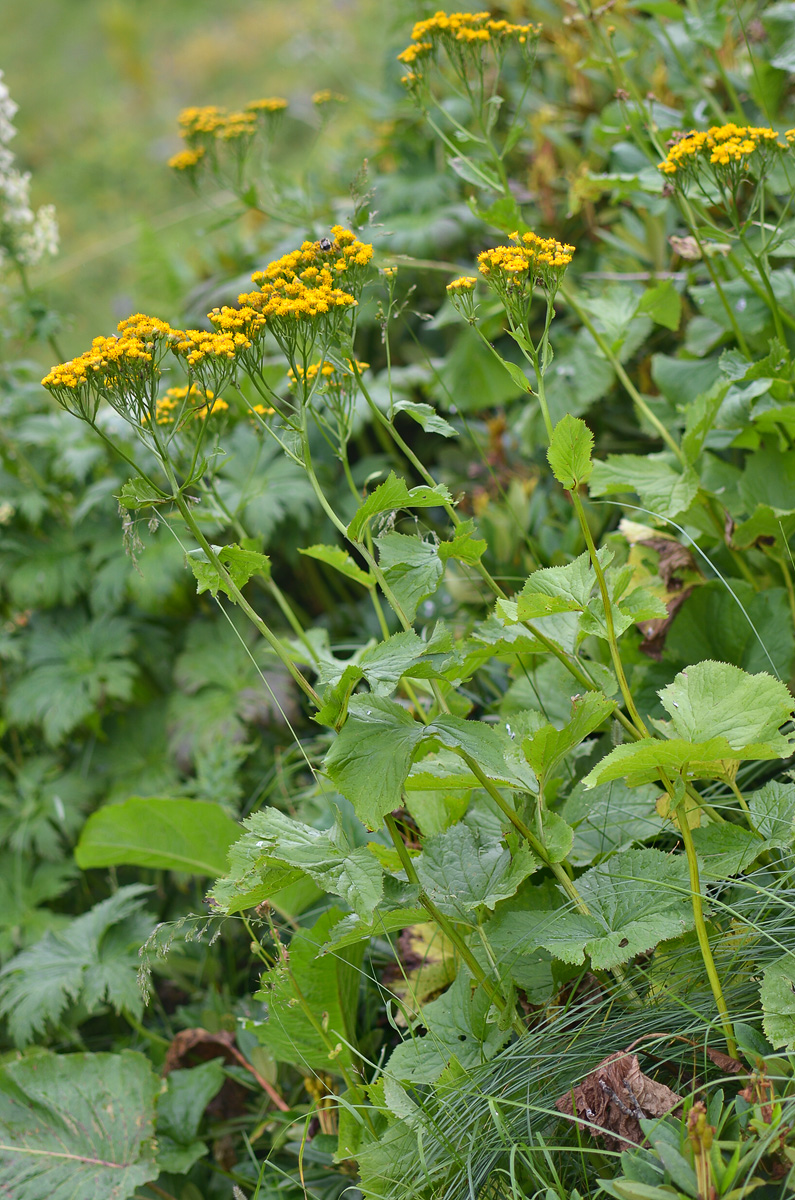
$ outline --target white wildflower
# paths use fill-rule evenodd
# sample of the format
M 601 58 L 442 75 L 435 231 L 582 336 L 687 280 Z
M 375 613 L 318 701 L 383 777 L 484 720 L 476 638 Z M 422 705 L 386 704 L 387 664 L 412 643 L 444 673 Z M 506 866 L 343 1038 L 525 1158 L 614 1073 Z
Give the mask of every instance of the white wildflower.
M 0 70 L 0 270 L 12 262 L 26 266 L 36 266 L 44 257 L 58 254 L 58 230 L 54 206 L 44 204 L 35 214 L 30 204 L 30 173 L 18 171 L 14 164 L 14 155 L 6 146 L 16 132 L 12 123 L 18 107 L 11 98 Z
M 12 123 L 13 119 L 19 108 L 11 98 L 7 87 L 3 81 L 3 73 L 0 69 L 0 144 L 5 145 L 15 136 L 16 131 Z

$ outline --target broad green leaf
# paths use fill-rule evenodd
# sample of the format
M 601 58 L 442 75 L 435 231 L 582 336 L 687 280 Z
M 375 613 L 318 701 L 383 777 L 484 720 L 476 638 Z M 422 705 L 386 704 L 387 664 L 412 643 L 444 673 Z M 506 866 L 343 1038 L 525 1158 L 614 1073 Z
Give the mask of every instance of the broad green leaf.
M 351 700 L 348 720 L 331 746 L 325 761 L 325 769 L 337 788 L 352 804 L 360 820 L 370 829 L 380 828 L 384 815 L 400 807 L 402 789 L 411 764 L 413 752 L 423 737 L 424 727 L 413 719 L 402 707 L 389 700 L 373 696 L 356 696 Z
M 590 477 L 593 466 L 591 455 L 593 447 L 593 436 L 584 421 L 567 413 L 558 423 L 554 430 L 547 457 L 555 477 L 562 486 L 569 490 L 575 490 Z
M 413 1032 L 392 1053 L 385 1069 L 387 1076 L 417 1084 L 430 1083 L 437 1079 L 453 1056 L 464 1070 L 469 1070 L 492 1058 L 508 1039 L 509 1034 L 500 1030 L 495 1022 L 488 1022 L 489 1004 L 480 988 L 472 994 L 472 985 L 466 973 L 461 971 L 454 982 L 440 998 L 424 1005 L 418 1024 L 426 1027 L 427 1033 L 421 1037 Z
M 502 781 L 523 790 L 536 791 L 536 780 L 519 754 L 514 744 L 506 734 L 482 722 L 464 719 L 453 715 L 442 714 L 433 720 L 425 729 L 426 736 L 434 736 L 450 749 L 463 751 L 476 761 L 482 772 L 491 779 Z
M 222 1059 L 215 1059 L 190 1069 L 175 1070 L 168 1075 L 166 1092 L 159 1097 L 157 1108 L 157 1163 L 160 1170 L 178 1174 L 186 1173 L 196 1161 L 207 1153 L 207 1145 L 196 1137 L 206 1105 L 214 1098 L 226 1080 Z
M 405 412 L 427 432 L 438 434 L 446 438 L 453 438 L 458 436 L 458 432 L 449 422 L 439 415 L 433 407 L 425 403 L 402 399 L 395 402 L 394 408 L 395 412 Z
M 137 884 L 124 887 L 73 921 L 63 930 L 48 933 L 35 945 L 17 955 L 0 972 L 0 1014 L 6 1017 L 11 1035 L 17 1045 L 25 1046 L 50 1023 L 57 1022 L 70 1005 L 79 1001 L 88 1014 L 104 1003 L 111 1004 L 117 1012 L 126 1010 L 138 1018 L 144 1006 L 137 980 L 140 946 L 151 931 L 153 922 L 140 911 L 149 888 Z
M 383 870 L 367 847 L 351 845 L 338 820 L 331 829 L 321 831 L 294 819 L 274 808 L 265 808 L 245 819 L 246 832 L 234 848 L 233 862 L 245 864 L 242 874 L 233 874 L 217 883 L 213 895 L 226 912 L 232 912 L 251 906 L 251 893 L 262 894 L 263 899 L 281 889 L 292 871 L 304 873 L 324 891 L 340 896 L 363 920 L 370 917 L 380 901 L 383 893 Z
M 304 548 L 299 548 L 299 553 L 325 563 L 333 567 L 342 574 L 369 589 L 375 587 L 375 581 L 369 573 L 358 566 L 350 555 L 343 548 L 327 545 L 318 544 Z
M 687 861 L 684 856 L 672 856 L 650 848 L 620 852 L 578 878 L 576 886 L 590 914 L 560 910 L 549 913 L 538 912 L 534 941 L 565 962 L 581 965 L 588 955 L 595 969 L 609 969 L 655 947 L 658 943 L 678 936 L 692 927 L 693 922 Z
M 302 1071 L 322 1071 L 334 1074 L 342 1067 L 352 1067 L 352 1053 L 349 1046 L 355 1045 L 355 1023 L 360 980 L 359 966 L 364 948 L 363 943 L 320 956 L 322 949 L 343 913 L 337 909 L 330 909 L 310 928 L 302 928 L 293 935 L 289 947 L 289 967 L 278 965 L 263 975 L 261 991 L 254 995 L 268 1005 L 268 1020 L 251 1024 L 259 1040 L 270 1049 L 278 1061 L 294 1064 Z M 314 1017 L 314 1022 L 310 1021 L 291 982 L 292 977 Z M 322 1032 L 315 1027 L 321 1024 Z
M 790 1049 L 795 1048 L 795 955 L 787 954 L 770 965 L 764 972 L 760 995 L 763 1014 L 763 1025 L 765 1034 L 775 1049 L 783 1047 Z
M 770 781 L 757 791 L 746 796 L 754 826 L 763 837 L 770 843 L 786 847 L 791 845 L 795 839 L 795 783 L 780 781 Z
M 682 308 L 682 299 L 671 280 L 666 280 L 644 291 L 638 306 L 638 312 L 646 313 L 658 324 L 673 331 L 677 330 L 680 324 Z
M 766 842 L 748 830 L 727 822 L 698 827 L 692 830 L 692 837 L 700 862 L 700 873 L 702 878 L 720 880 L 729 878 L 744 871 L 767 847 Z
M 433 678 L 450 662 L 450 653 L 434 653 L 434 642 L 441 649 L 443 639 L 422 640 L 412 629 L 394 634 L 383 642 L 364 651 L 358 661 L 358 668 L 375 695 L 386 695 L 394 691 L 401 677 L 405 674 L 415 677 Z M 452 640 L 448 637 L 445 644 L 452 647 Z
M 86 822 L 75 850 L 75 858 L 80 869 L 125 864 L 154 869 L 172 870 L 213 877 L 226 873 L 228 849 L 239 836 L 241 828 L 220 805 L 207 801 L 153 797 L 132 797 L 121 804 L 109 805 L 94 812 Z
M 795 640 L 788 599 L 784 588 L 767 587 L 759 593 L 745 580 L 732 580 L 732 595 L 721 581 L 716 580 L 695 587 L 674 620 L 666 639 L 666 658 L 680 665 L 711 659 L 733 664 L 751 673 L 770 669 L 770 658 L 783 679 L 788 677 L 795 650 Z
M 750 675 L 734 665 L 706 660 L 693 665 L 679 673 L 671 684 L 659 692 L 662 703 L 671 716 L 670 726 L 677 736 L 694 741 L 703 741 L 723 736 L 735 750 L 752 743 L 768 743 L 783 755 L 789 752 L 789 742 L 778 733 L 779 727 L 791 718 L 793 711 L 793 699 L 786 685 L 765 673 Z
M 212 546 L 214 553 L 237 589 L 242 589 L 254 574 L 261 574 L 267 578 L 270 578 L 270 559 L 264 554 L 233 544 L 228 546 Z M 197 580 L 197 594 L 208 590 L 214 596 L 218 595 L 219 590 L 232 597 L 230 586 L 213 563 L 209 561 L 203 550 L 195 550 L 188 555 L 188 561 Z
M 504 842 L 491 840 L 480 830 L 460 823 L 425 841 L 422 853 L 415 861 L 415 867 L 424 890 L 443 913 L 464 921 L 482 905 L 491 910 L 501 900 L 513 895 L 523 880 L 541 866 L 524 843 L 516 848 L 513 854 Z
M 573 847 L 568 857 L 572 865 L 586 865 L 616 851 L 629 848 L 634 842 L 643 842 L 659 836 L 665 825 L 656 810 L 656 801 L 661 792 L 659 787 L 651 785 L 628 788 L 623 782 L 613 781 L 589 790 L 581 782 L 577 784 L 565 802 L 562 813 L 566 821 L 574 827 Z
M 608 455 L 607 460 L 595 462 L 589 489 L 593 496 L 626 492 L 637 492 L 643 506 L 662 516 L 673 517 L 689 508 L 696 496 L 699 484 L 698 476 L 692 468 L 679 469 L 672 454 L 662 453 L 643 456 L 630 454 Z
M 542 779 L 547 777 L 568 753 L 586 737 L 600 726 L 614 710 L 615 704 L 599 692 L 590 692 L 572 701 L 572 718 L 560 731 L 549 723 L 523 740 L 522 747 L 525 756 L 535 772 Z
M 161 1082 L 144 1056 L 124 1049 L 120 1054 L 102 1053 L 57 1054 L 41 1053 L 8 1062 L 0 1068 L 0 1192 L 16 1200 L 126 1200 L 141 1186 L 157 1178 L 160 1169 L 155 1160 L 154 1128 L 155 1104 Z
M 588 606 L 591 594 L 596 584 L 596 577 L 587 551 L 565 566 L 541 568 L 533 572 L 526 581 L 517 601 L 517 615 L 519 620 L 530 620 L 548 613 L 585 610 Z M 604 546 L 597 552 L 600 564 L 603 569 L 607 568 L 612 558 L 612 551 Z
M 137 476 L 126 481 L 117 498 L 122 507 L 131 510 L 137 510 L 170 501 L 172 497 L 164 493 L 147 479 Z
M 561 862 L 569 856 L 573 843 L 573 831 L 571 827 L 561 815 L 553 811 L 545 809 L 540 819 L 537 814 L 531 825 L 546 849 L 550 862 Z
M 754 744 L 738 749 L 732 748 L 727 739 L 722 737 L 703 742 L 693 742 L 679 738 L 662 740 L 651 738 L 617 746 L 589 772 L 583 781 L 588 788 L 614 780 L 625 779 L 630 786 L 651 782 L 659 778 L 661 770 L 694 779 L 715 777 L 725 773 L 725 764 L 746 760 L 768 760 L 781 756 L 767 744 Z
M 386 481 L 377 487 L 360 506 L 348 528 L 348 534 L 355 541 L 359 540 L 366 524 L 372 516 L 405 508 L 409 509 L 435 507 L 452 500 L 447 488 L 442 485 L 431 487 L 423 485 L 409 489 L 404 481 L 391 472 Z
M 407 618 L 413 620 L 420 602 L 435 592 L 442 578 L 444 567 L 436 546 L 419 538 L 395 532 L 391 532 L 374 539 L 379 551 L 379 565 L 390 588 L 394 593 Z

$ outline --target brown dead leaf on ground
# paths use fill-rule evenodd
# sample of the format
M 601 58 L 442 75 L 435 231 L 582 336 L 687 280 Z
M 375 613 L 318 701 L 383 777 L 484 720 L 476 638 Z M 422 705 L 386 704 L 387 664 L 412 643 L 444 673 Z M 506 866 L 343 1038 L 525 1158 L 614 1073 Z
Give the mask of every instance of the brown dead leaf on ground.
M 640 1125 L 640 1119 L 663 1116 L 682 1103 L 682 1098 L 665 1085 L 650 1078 L 642 1072 L 636 1055 L 620 1051 L 607 1057 L 580 1083 L 558 1098 L 555 1105 L 559 1111 L 568 1115 L 574 1115 L 591 1127 L 594 1135 L 603 1138 L 608 1149 L 624 1149 L 628 1143 L 641 1144 L 644 1138 Z
M 219 1057 L 223 1058 L 225 1064 L 233 1064 L 245 1067 L 271 1099 L 274 1105 L 282 1111 L 288 1111 L 289 1107 L 272 1085 L 257 1072 L 235 1045 L 234 1033 L 223 1030 L 214 1033 L 199 1027 L 180 1031 L 173 1040 L 167 1052 L 162 1072 L 165 1077 L 173 1070 L 196 1065 Z M 209 1107 L 215 1114 L 214 1104 L 224 1110 L 224 1116 L 239 1115 L 245 1108 L 246 1090 L 233 1079 L 227 1079 L 217 1097 L 211 1103 Z

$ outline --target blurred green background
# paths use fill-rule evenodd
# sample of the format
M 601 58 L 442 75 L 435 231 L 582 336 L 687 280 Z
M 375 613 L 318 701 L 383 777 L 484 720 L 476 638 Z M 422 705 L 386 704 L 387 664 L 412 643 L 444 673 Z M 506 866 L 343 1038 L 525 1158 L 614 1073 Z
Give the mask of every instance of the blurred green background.
M 111 331 L 119 319 L 140 308 L 170 317 L 191 285 L 207 273 L 205 251 L 210 241 L 223 245 L 216 232 L 237 210 L 223 193 L 198 196 L 166 163 L 180 147 L 176 116 L 185 105 L 217 104 L 235 108 L 258 96 L 283 95 L 291 103 L 283 146 L 292 167 L 317 135 L 319 117 L 311 102 L 312 93 L 327 86 L 350 97 L 323 133 L 355 158 L 365 158 L 383 76 L 398 80 L 394 52 L 401 48 L 415 5 L 375 0 L 163 0 L 40 0 L 4 6 L 0 64 L 12 96 L 19 106 L 13 148 L 21 168 L 33 172 L 33 204 L 55 203 L 61 230 L 61 255 L 36 272 L 33 279 L 66 320 L 60 339 L 66 354 L 78 353 L 96 333 Z M 247 232 L 231 222 L 224 235 L 230 243 Z

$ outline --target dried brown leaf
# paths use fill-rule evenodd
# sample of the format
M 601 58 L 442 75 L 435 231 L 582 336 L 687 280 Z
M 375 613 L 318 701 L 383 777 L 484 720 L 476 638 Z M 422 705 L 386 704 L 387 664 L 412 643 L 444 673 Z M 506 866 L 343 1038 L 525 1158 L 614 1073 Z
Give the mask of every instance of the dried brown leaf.
M 636 1055 L 621 1051 L 607 1057 L 580 1083 L 558 1098 L 555 1105 L 560 1112 L 577 1117 L 592 1128 L 595 1136 L 603 1138 L 608 1149 L 623 1149 L 628 1144 L 641 1144 L 644 1139 L 639 1120 L 650 1117 L 661 1117 L 682 1103 L 682 1098 L 665 1085 L 645 1075 L 641 1069 Z

